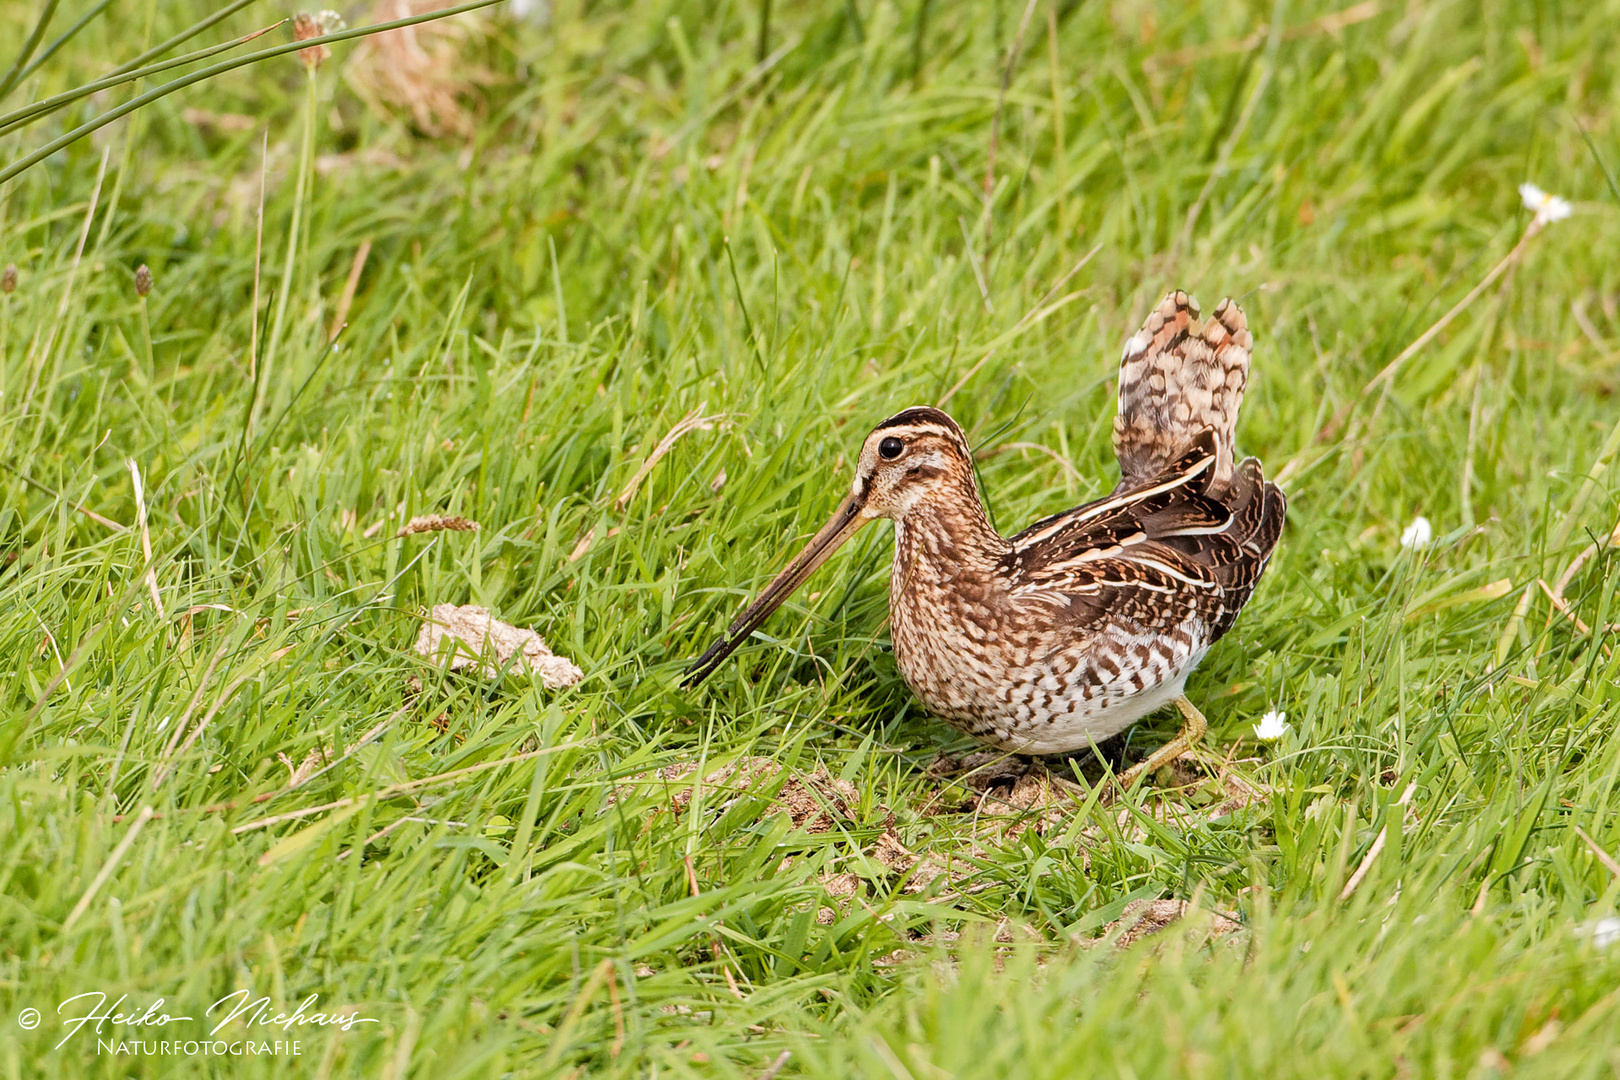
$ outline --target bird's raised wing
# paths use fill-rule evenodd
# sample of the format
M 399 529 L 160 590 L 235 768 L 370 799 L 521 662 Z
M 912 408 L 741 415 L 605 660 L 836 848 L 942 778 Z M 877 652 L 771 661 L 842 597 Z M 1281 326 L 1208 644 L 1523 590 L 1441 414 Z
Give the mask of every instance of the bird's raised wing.
M 1070 511 L 1039 521 L 1012 539 L 1007 568 L 1015 599 L 1064 605 L 1081 629 L 1114 621 L 1145 630 L 1162 630 L 1195 618 L 1208 629 L 1210 643 L 1226 631 L 1249 596 L 1279 538 L 1286 504 L 1279 489 L 1264 481 L 1258 463 L 1250 459 L 1238 465 L 1225 485 L 1216 486 L 1214 471 L 1220 457 L 1215 431 L 1205 428 L 1192 437 L 1190 446 L 1156 477 Z

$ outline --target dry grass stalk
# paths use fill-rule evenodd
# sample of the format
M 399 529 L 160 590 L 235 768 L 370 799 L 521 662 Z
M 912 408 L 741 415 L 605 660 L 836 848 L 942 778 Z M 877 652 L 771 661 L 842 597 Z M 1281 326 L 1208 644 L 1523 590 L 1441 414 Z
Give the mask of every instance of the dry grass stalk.
M 777 1056 L 769 1067 L 759 1076 L 757 1080 L 773 1080 L 791 1058 L 793 1052 L 785 1049 Z
M 289 769 L 288 789 L 301 786 L 326 765 L 329 759 L 329 751 L 324 747 L 319 747 L 309 751 L 301 763 L 294 765 L 291 759 L 283 752 L 277 752 L 277 760 Z
M 359 280 L 368 259 L 372 246 L 372 239 L 368 237 L 362 241 L 355 254 L 329 330 L 329 341 L 335 341 L 344 327 L 356 292 Z
M 312 750 L 303 764 L 296 768 L 291 767 L 290 760 L 278 752 L 278 758 L 292 770 L 288 785 L 279 792 L 267 793 L 255 798 L 255 803 L 267 800 L 274 795 L 291 791 L 306 784 L 351 757 L 354 753 L 380 736 L 396 721 L 409 711 L 409 705 L 401 707 L 369 729 L 346 748 L 342 755 L 333 758 L 330 746 L 324 746 L 318 750 Z M 314 767 L 306 770 L 311 758 L 318 755 L 323 759 L 315 763 Z
M 576 562 L 588 552 L 594 542 L 596 530 L 594 526 L 583 535 L 567 558 L 568 563 Z M 613 526 L 606 532 L 606 537 L 610 538 L 618 535 L 620 531 L 617 526 Z
M 64 325 L 73 295 L 92 222 L 95 217 L 110 154 L 110 147 L 103 153 L 73 258 L 70 264 L 67 282 L 43 347 L 35 351 L 31 342 L 27 360 L 28 386 L 23 399 L 23 408 L 25 412 L 35 396 L 40 376 L 54 349 L 59 329 Z
M 1389 381 L 1407 360 L 1420 351 L 1437 336 L 1459 315 L 1464 311 L 1500 277 L 1520 260 L 1531 242 L 1545 226 L 1538 216 L 1528 226 L 1513 249 L 1467 294 L 1374 376 L 1361 390 L 1364 396 L 1382 383 Z
M 249 320 L 250 325 L 249 360 L 247 378 L 250 386 L 257 386 L 257 370 L 259 319 L 258 314 L 262 267 L 263 237 L 263 223 L 268 167 L 268 127 L 261 136 L 261 163 L 257 206 L 254 275 Z
M 943 409 L 953 396 L 995 355 L 999 347 L 1014 340 L 1029 326 L 1044 319 L 1072 300 L 1082 295 L 1082 291 L 1077 291 L 1053 301 L 1059 290 L 1100 251 L 1103 245 L 1098 243 L 1075 263 L 1062 277 L 1058 279 L 1042 298 L 1024 314 L 1011 330 L 994 339 L 983 355 L 970 367 L 936 403 L 937 407 Z
M 181 629 L 178 646 L 178 651 L 184 652 L 189 651 L 194 635 L 194 616 L 205 611 L 216 610 L 234 614 L 236 610 L 227 605 L 216 603 L 207 603 L 189 607 L 179 615 Z
M 1590 544 L 1572 560 L 1559 579 L 1553 589 L 1555 595 L 1562 597 L 1570 584 L 1588 560 L 1604 547 L 1620 544 L 1620 520 L 1604 540 Z
M 1618 861 L 1606 851 L 1582 828 L 1578 825 L 1571 825 L 1574 831 L 1593 853 L 1602 865 L 1617 877 L 1620 877 L 1620 861 Z
M 1557 593 L 1542 579 L 1537 578 L 1536 583 L 1548 598 L 1554 610 L 1572 623 L 1580 634 L 1588 637 L 1592 636 L 1592 629 L 1577 615 L 1563 596 Z M 1606 644 L 1598 642 L 1606 658 L 1612 657 L 1612 649 Z
M 1620 422 L 1617 422 L 1590 467 L 1551 543 L 1550 550 L 1562 550 L 1580 521 L 1585 507 L 1616 455 L 1620 455 Z M 1494 668 L 1504 664 L 1526 618 L 1536 582 L 1527 584 L 1497 643 Z M 1613 544 L 1620 538 L 1620 521 L 1603 542 L 1591 544 L 1572 560 L 1551 591 L 1552 596 L 1560 598 L 1581 567 L 1603 547 Z M 1535 228 L 1534 221 L 1525 236 L 1531 235 Z
M 1365 856 L 1339 895 L 1339 901 L 1349 900 L 1369 871 L 1373 863 L 1384 847 L 1387 839 L 1388 826 L 1386 824 L 1379 832 Z M 1406 807 L 1417 790 L 1417 782 L 1410 782 L 1396 803 L 1396 807 Z
M 1008 54 L 992 121 L 986 160 L 986 170 L 982 187 L 982 213 L 985 223 L 985 239 L 987 249 L 992 239 L 993 205 L 996 182 L 995 176 L 1001 119 L 1014 69 L 1022 52 L 1027 29 L 1036 6 L 1036 0 L 1028 0 L 1020 22 L 1014 42 Z
M 123 862 L 125 856 L 146 824 L 155 816 L 153 808 L 145 804 L 140 810 L 131 826 L 119 843 L 109 855 L 64 922 L 61 932 L 65 935 L 83 915 L 101 888 Z
M 165 611 L 158 586 L 153 561 L 153 555 L 148 524 L 143 481 L 138 465 L 132 457 L 126 461 L 131 475 L 137 514 L 137 526 L 141 542 L 145 566 L 145 578 L 159 619 L 166 618 Z
M 661 459 L 671 450 L 680 437 L 694 430 L 710 430 L 719 422 L 725 420 L 725 414 L 702 415 L 705 403 L 700 405 L 672 427 L 645 460 L 615 501 L 615 509 L 623 511 L 633 497 L 640 484 Z

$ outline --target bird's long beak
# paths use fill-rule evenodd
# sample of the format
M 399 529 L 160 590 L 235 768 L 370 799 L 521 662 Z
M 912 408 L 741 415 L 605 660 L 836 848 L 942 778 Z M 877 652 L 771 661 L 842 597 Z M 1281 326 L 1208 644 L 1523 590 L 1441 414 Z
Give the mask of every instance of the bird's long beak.
M 698 685 L 709 675 L 832 554 L 870 519 L 863 514 L 867 497 L 862 494 L 852 494 L 792 561 L 767 587 L 758 598 L 733 621 L 723 635 L 690 666 L 682 685 L 689 688 Z

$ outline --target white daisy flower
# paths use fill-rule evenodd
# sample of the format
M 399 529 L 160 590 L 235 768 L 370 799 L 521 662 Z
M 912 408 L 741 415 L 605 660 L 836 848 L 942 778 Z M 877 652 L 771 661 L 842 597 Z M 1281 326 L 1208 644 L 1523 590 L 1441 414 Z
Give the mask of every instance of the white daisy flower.
M 1597 921 L 1589 927 L 1594 945 L 1601 949 L 1605 949 L 1620 942 L 1620 917 L 1610 916 Z
M 1403 548 L 1414 549 L 1427 546 L 1432 540 L 1433 529 L 1431 524 L 1426 517 L 1417 516 L 1401 535 L 1400 543 Z
M 1254 737 L 1261 741 L 1270 742 L 1278 740 L 1286 734 L 1290 727 L 1287 722 L 1286 713 L 1275 710 L 1271 710 L 1264 714 L 1259 723 L 1253 725 Z
M 1572 205 L 1561 197 L 1545 192 L 1533 183 L 1525 182 L 1518 186 L 1524 206 L 1535 214 L 1534 225 L 1541 226 L 1567 218 L 1572 214 Z

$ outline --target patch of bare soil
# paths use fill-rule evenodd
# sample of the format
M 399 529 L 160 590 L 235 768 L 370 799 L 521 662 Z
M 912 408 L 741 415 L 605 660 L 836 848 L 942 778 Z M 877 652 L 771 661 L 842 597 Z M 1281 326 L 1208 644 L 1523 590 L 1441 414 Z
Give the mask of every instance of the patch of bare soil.
M 1188 915 L 1201 911 L 1185 900 L 1168 899 L 1134 901 L 1126 906 L 1119 919 L 1105 926 L 1098 940 L 1107 940 L 1111 934 L 1119 934 L 1114 942 L 1117 947 L 1123 949 L 1151 935 L 1156 934 L 1185 919 Z M 1190 928 L 1189 933 L 1211 938 L 1229 935 L 1243 929 L 1235 915 L 1202 910 L 1208 924 Z
M 755 756 L 715 768 L 697 783 L 695 762 L 679 762 L 634 779 L 639 783 L 653 782 L 672 789 L 669 805 L 678 817 L 687 810 L 699 788 L 705 792 L 703 803 L 713 810 L 723 811 L 745 794 L 758 794 L 786 772 L 779 788 L 767 800 L 760 819 L 787 813 L 794 828 L 817 835 L 831 831 L 841 821 L 855 821 L 852 805 L 858 801 L 858 792 L 847 782 L 831 776 L 822 767 L 809 774 L 792 773 L 768 758 Z
M 977 834 L 988 840 L 1009 841 L 1029 829 L 1042 836 L 1065 829 L 1092 794 L 1088 785 L 1054 771 L 1039 762 L 992 750 L 960 756 L 941 754 L 926 771 L 946 781 L 924 811 L 954 809 L 973 814 L 978 825 Z M 1236 772 L 1233 766 L 1258 760 L 1212 762 L 1207 758 L 1188 752 L 1136 789 L 1133 806 L 1119 805 L 1119 790 L 1103 791 L 1097 804 L 1113 808 L 1114 825 L 1129 840 L 1144 840 L 1147 830 L 1139 815 L 1145 813 L 1152 821 L 1175 822 L 1183 828 L 1215 820 L 1268 799 L 1269 788 Z M 1098 834 L 1094 825 L 1082 832 L 1087 838 Z

